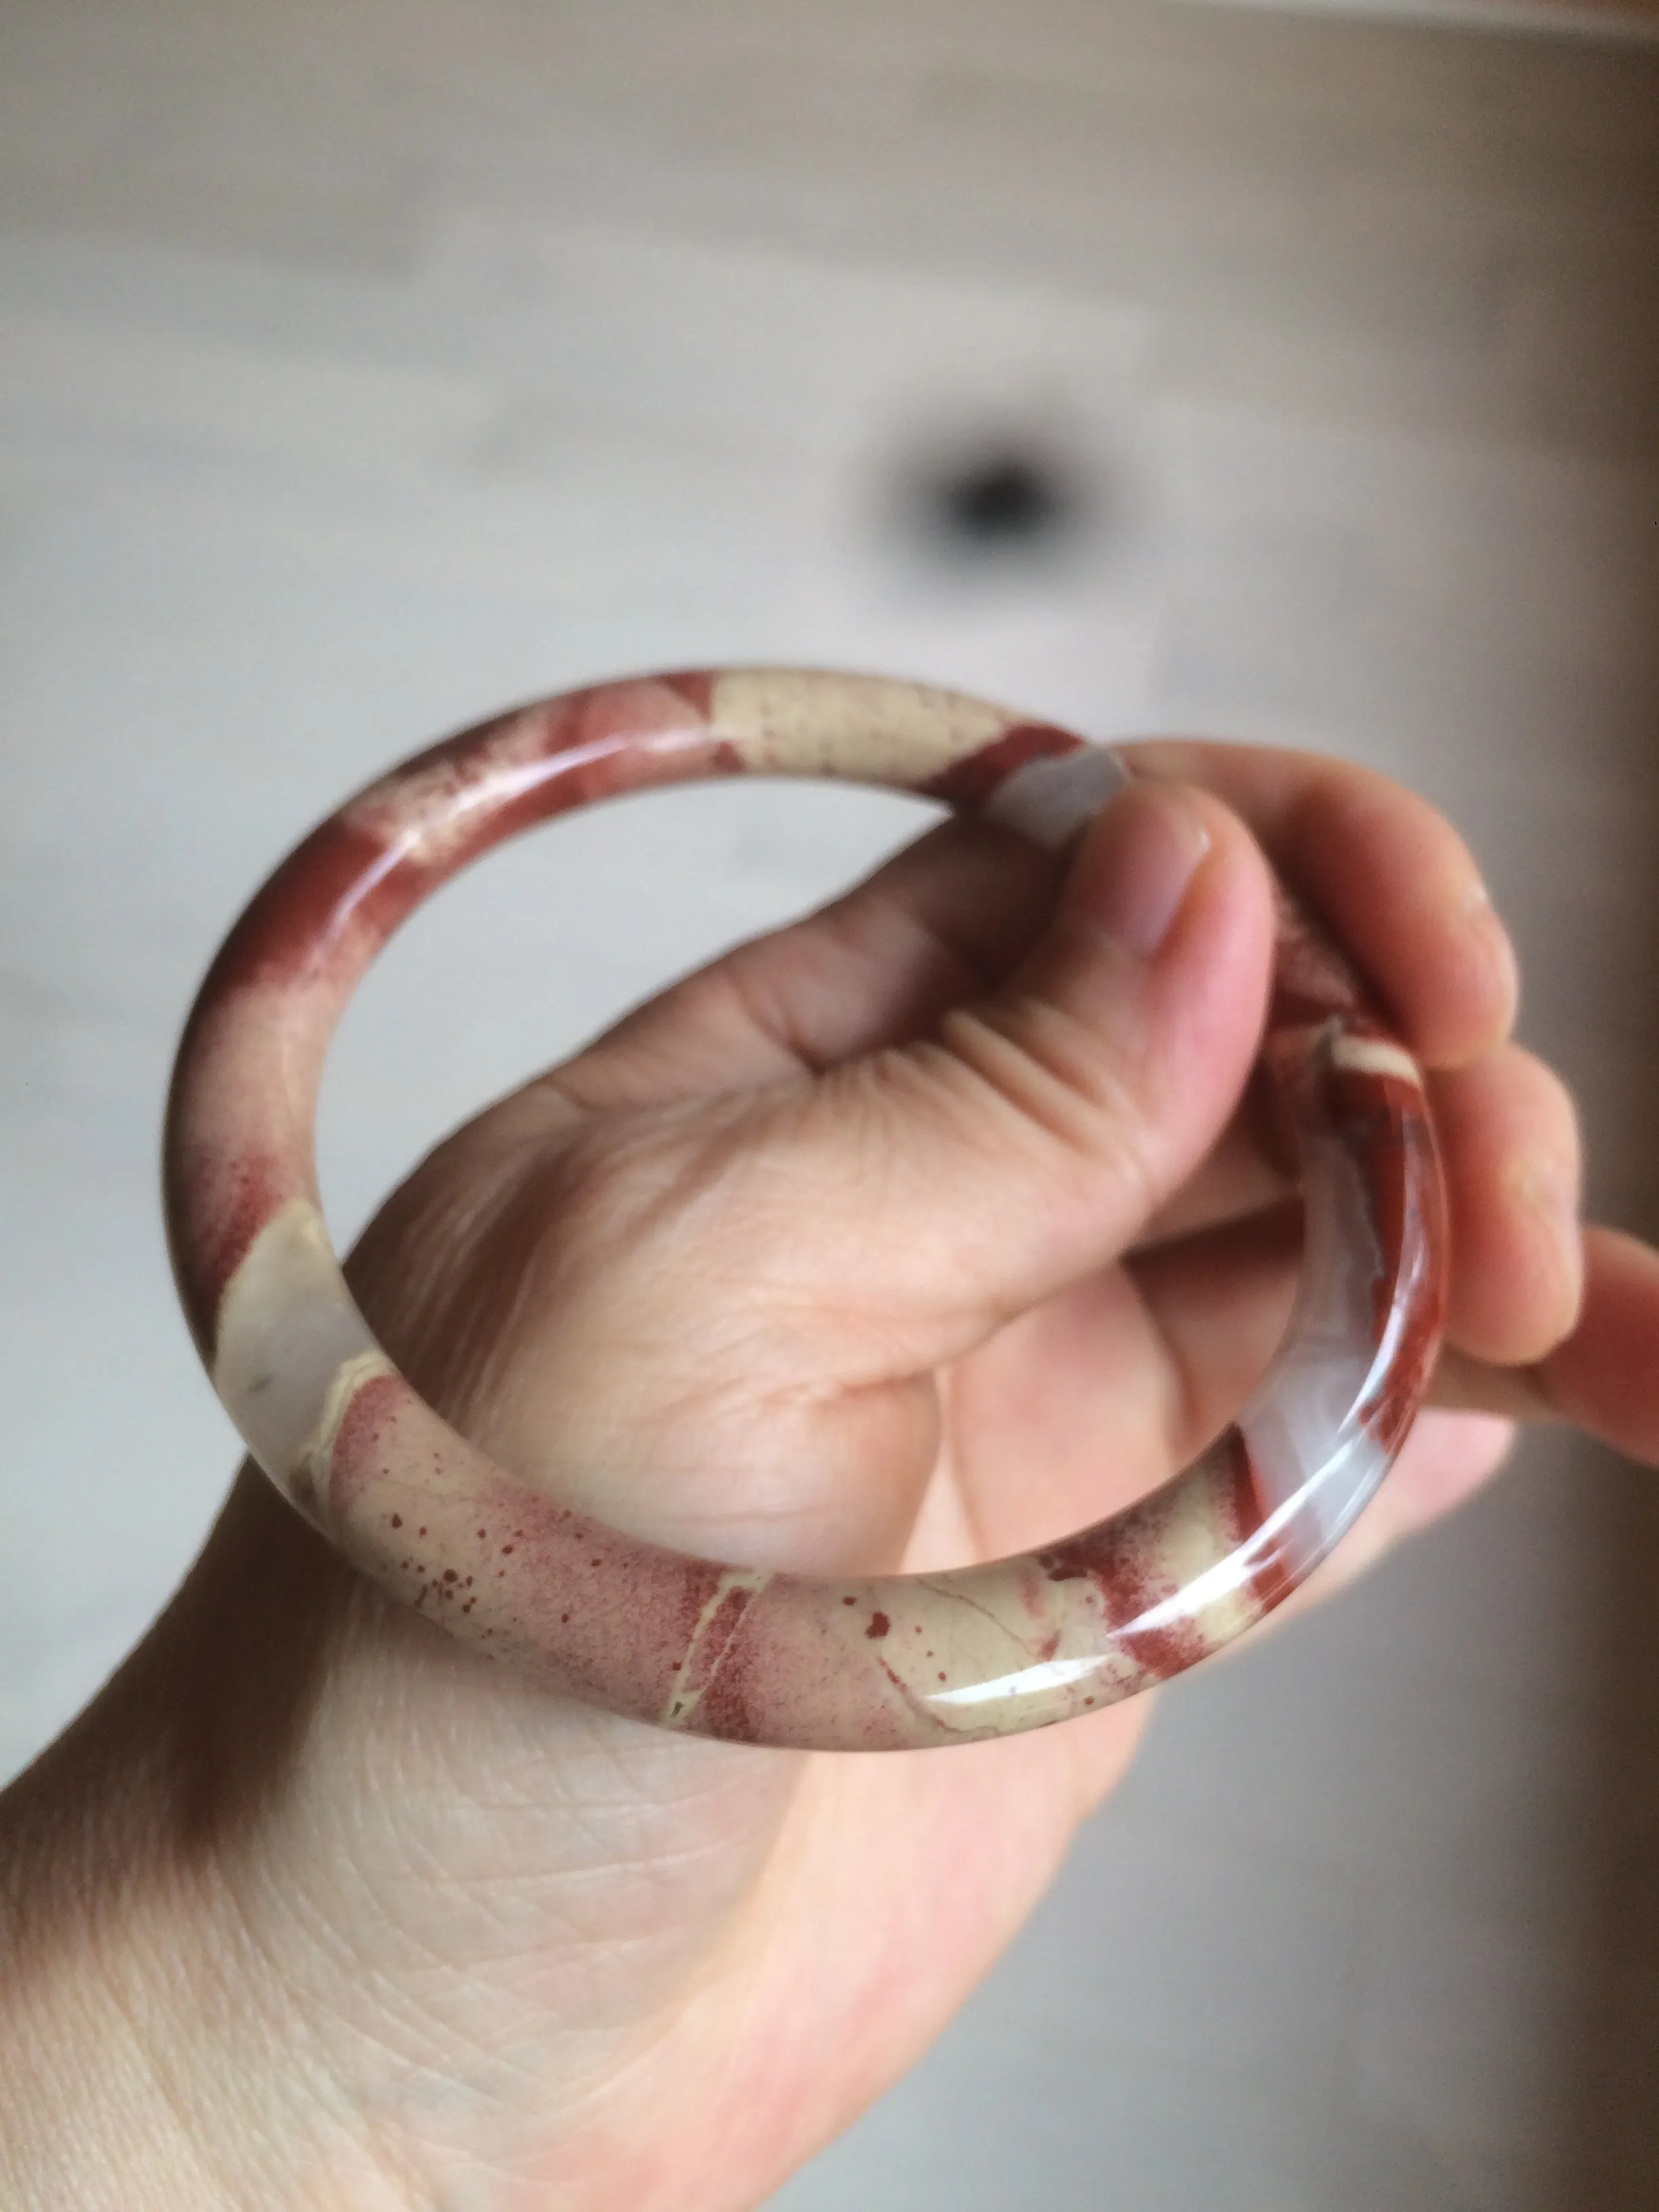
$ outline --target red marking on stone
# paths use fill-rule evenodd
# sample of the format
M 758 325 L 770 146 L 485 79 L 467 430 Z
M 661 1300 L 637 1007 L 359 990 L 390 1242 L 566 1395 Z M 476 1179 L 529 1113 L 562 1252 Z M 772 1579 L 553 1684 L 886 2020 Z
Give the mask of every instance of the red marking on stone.
M 348 985 L 418 902 L 494 843 L 554 814 L 637 787 L 739 770 L 742 758 L 732 744 L 698 729 L 707 720 L 707 679 L 689 672 L 669 681 L 615 684 L 573 694 L 548 706 L 501 715 L 428 749 L 312 832 L 257 892 L 218 952 L 187 1022 L 168 1116 L 166 1172 L 175 1269 L 191 1328 L 210 1364 L 218 1304 L 229 1276 L 276 1206 L 304 1187 L 302 1167 L 276 1152 L 219 1158 L 208 1144 L 186 1140 L 190 1092 L 199 1058 L 212 1048 L 212 1019 L 228 999 L 254 989 L 271 995 L 270 1021 L 307 1031 L 304 990 L 328 976 Z M 432 845 L 402 842 L 411 825 L 398 811 L 400 792 L 430 789 L 429 826 L 447 832 Z
M 841 1602 L 846 1607 L 852 1607 L 855 1605 L 857 1601 L 854 1595 L 844 1595 Z
M 1046 724 L 1024 723 L 1014 726 L 988 744 L 956 762 L 918 787 L 923 794 L 938 799 L 960 813 L 976 814 L 1015 770 L 1039 758 L 1060 757 L 1084 749 L 1084 741 L 1069 732 Z
M 275 1150 L 233 1152 L 207 1146 L 187 1146 L 169 1141 L 165 1165 L 170 1251 L 177 1285 L 191 1328 L 204 1360 L 211 1366 L 216 1352 L 220 1308 L 227 1285 L 260 1232 L 293 1193 L 289 1167 Z
M 388 1437 L 395 1437 L 397 1415 L 411 1395 L 408 1385 L 395 1373 L 371 1376 L 352 1396 L 337 1429 L 330 1456 L 329 1479 L 330 1506 L 334 1514 L 344 1514 L 366 1486 L 385 1469 L 392 1453 L 387 1448 Z
M 689 670 L 665 673 L 656 678 L 662 685 L 690 705 L 702 720 L 707 721 L 712 718 L 714 690 L 719 679 L 718 672 L 710 670 Z
M 312 832 L 288 857 L 255 895 L 227 939 L 204 981 L 185 1034 L 184 1051 L 188 1054 L 196 1026 L 231 994 L 254 988 L 289 991 L 323 971 L 355 923 L 365 927 L 372 942 L 382 941 L 422 894 L 422 871 L 404 863 L 387 871 L 386 846 L 369 831 L 337 815 Z
M 1427 1389 L 1443 1335 L 1446 1291 L 1443 1275 L 1408 1312 L 1382 1396 L 1363 1411 L 1365 1425 L 1384 1450 L 1393 1455 L 1403 1443 Z
M 390 1525 L 394 1528 L 399 1528 L 403 1525 L 400 1515 L 395 1513 L 391 1516 Z
M 1373 1291 L 1374 1341 L 1379 1348 L 1403 1300 L 1403 1322 L 1382 1396 L 1362 1410 L 1365 1425 L 1385 1451 L 1393 1453 L 1402 1443 L 1429 1382 L 1443 1333 L 1448 1285 L 1443 1264 L 1422 1273 L 1424 1259 L 1446 1248 L 1446 1200 L 1420 1088 L 1385 1073 L 1333 1067 L 1325 1072 L 1321 1102 L 1328 1121 L 1354 1159 L 1370 1194 L 1373 1225 L 1381 1250 L 1382 1269 Z
M 763 1708 L 765 1684 L 756 1677 L 756 1656 L 742 1629 L 757 1593 L 743 1586 L 728 1587 L 714 1602 L 723 1570 L 708 1561 L 688 1560 L 682 1580 L 679 1604 L 684 1670 L 674 1685 L 677 1696 L 697 1696 L 697 1725 L 710 1733 L 741 1741 L 755 1740 L 759 1711 Z
M 505 1557 L 512 1554 L 516 1547 L 513 1544 L 507 1544 L 501 1547 L 501 1556 Z
M 880 1611 L 877 1611 L 872 1613 L 866 1632 L 866 1639 L 876 1640 L 885 1638 L 890 1632 L 890 1623 L 888 1616 Z
M 1100 1596 L 1109 1632 L 1150 1681 L 1167 1679 L 1194 1665 L 1209 1651 L 1210 1644 L 1190 1618 L 1180 1618 L 1164 1626 L 1136 1627 L 1149 1612 L 1176 1595 L 1176 1583 L 1160 1565 L 1156 1516 L 1142 1507 L 1097 1525 L 1036 1555 L 1039 1565 L 1053 1583 L 1083 1579 L 1091 1583 Z
M 1268 1515 L 1269 1504 L 1242 1431 L 1232 1426 L 1212 1449 L 1222 1457 L 1223 1506 L 1233 1548 L 1243 1549 L 1257 1535 Z M 1269 1613 L 1291 1594 L 1297 1583 L 1288 1554 L 1280 1540 L 1272 1539 L 1255 1547 L 1250 1556 L 1248 1587 L 1261 1613 Z
M 556 814 L 639 788 L 738 770 L 743 765 L 736 747 L 707 732 L 708 709 L 700 701 L 697 674 L 689 671 L 672 679 L 649 679 L 594 687 L 486 723 L 430 748 L 397 772 L 398 781 L 434 775 L 459 794 L 492 773 L 495 759 L 509 746 L 515 758 L 517 787 L 477 806 L 462 843 L 448 844 L 437 880 L 446 878 L 495 843 Z M 545 773 L 532 773 L 539 761 Z

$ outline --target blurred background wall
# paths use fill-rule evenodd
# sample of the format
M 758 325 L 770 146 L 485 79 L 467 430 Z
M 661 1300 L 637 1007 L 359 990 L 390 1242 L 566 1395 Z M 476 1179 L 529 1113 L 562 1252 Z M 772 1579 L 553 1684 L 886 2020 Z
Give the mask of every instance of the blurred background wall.
M 153 1158 L 171 1043 L 204 961 L 245 893 L 310 818 L 412 744 L 517 696 L 651 664 L 770 659 L 879 666 L 983 690 L 1101 734 L 1171 726 L 1336 749 L 1407 778 L 1466 827 L 1516 927 L 1530 975 L 1525 1033 L 1566 1067 L 1585 1102 L 1597 1207 L 1653 1231 L 1659 917 L 1659 50 L 1631 22 L 1558 36 L 1546 12 L 1370 22 L 1110 0 L 11 0 L 0 12 L 0 1127 L 1 1771 L 19 1766 L 88 1694 L 162 1600 L 200 1539 L 235 1454 L 175 1318 L 156 1220 Z M 1132 1784 L 1091 1826 L 1052 1899 L 933 2057 L 775 2200 L 780 2212 L 1000 2212 L 1052 2199 L 1145 2212 L 1617 2212 L 1659 2202 L 1650 2121 L 1659 2085 L 1657 1513 L 1635 1475 L 1561 1438 L 1536 1437 L 1500 1491 L 1347 1601 L 1170 1694 Z M 342 1234 L 434 1134 L 698 955 L 831 891 L 921 820 L 901 799 L 750 788 L 662 794 L 550 831 L 459 885 L 395 946 L 349 1017 L 325 1101 L 325 1186 Z

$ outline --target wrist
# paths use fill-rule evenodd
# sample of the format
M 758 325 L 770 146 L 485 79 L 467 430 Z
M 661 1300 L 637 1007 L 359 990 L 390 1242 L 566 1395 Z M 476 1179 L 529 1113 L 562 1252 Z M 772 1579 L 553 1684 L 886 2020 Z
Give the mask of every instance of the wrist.
M 333 2179 L 352 2122 L 314 2027 L 290 1992 L 292 1952 L 304 1946 L 283 1914 L 257 1908 L 269 1884 L 246 1837 L 258 1813 L 222 1756 L 225 1726 L 240 1701 L 188 1590 L 67 1735 L 0 1798 L 0 2203 L 26 2212 L 401 2212 L 405 2200 L 365 2157 L 354 2158 L 349 2190 Z

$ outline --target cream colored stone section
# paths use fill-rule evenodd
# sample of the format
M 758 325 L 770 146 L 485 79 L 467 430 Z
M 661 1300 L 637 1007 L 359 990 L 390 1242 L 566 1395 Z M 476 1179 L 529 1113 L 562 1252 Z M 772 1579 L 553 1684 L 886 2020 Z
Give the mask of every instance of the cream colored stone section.
M 869 1603 L 890 1613 L 891 1630 L 878 1645 L 861 1648 L 878 1652 L 894 1679 L 894 1692 L 945 1728 L 968 1736 L 1012 1731 L 1081 1710 L 1084 1695 L 1094 1692 L 1099 1704 L 1110 1701 L 1118 1681 L 1133 1687 L 1139 1671 L 1102 1654 L 1098 1604 L 1086 1583 L 1053 1584 L 1027 1561 L 1016 1559 L 954 1577 L 929 1577 L 871 1586 L 866 1604 L 848 1613 L 847 1635 L 862 1639 Z M 1052 1635 L 1059 1638 L 1055 1652 L 1040 1659 L 1036 1651 Z
M 338 1367 L 326 1390 L 320 1418 L 302 1447 L 300 1462 L 310 1470 L 318 1498 L 327 1498 L 332 1450 L 339 1429 L 352 1402 L 365 1385 L 382 1376 L 398 1373 L 391 1359 L 377 1346 L 347 1359 Z
M 1418 1063 L 1400 1046 L 1385 1041 L 1345 1034 L 1340 1033 L 1332 1042 L 1329 1056 L 1334 1065 L 1352 1071 L 1391 1076 L 1421 1088 L 1423 1079 Z
M 1036 759 L 1016 769 L 998 789 L 981 811 L 984 817 L 1050 850 L 1060 851 L 1097 815 L 1129 779 L 1127 770 L 1115 754 L 1103 746 L 1090 745 L 1073 753 Z
M 682 1681 L 691 1675 L 701 1645 L 726 1597 L 734 1590 L 746 1590 L 757 1598 L 773 1577 L 770 1571 L 732 1568 L 722 1571 L 714 1589 L 702 1607 L 683 1658 L 680 1672 Z M 718 1660 L 706 1680 L 690 1692 L 673 1691 L 660 1715 L 660 1725 L 677 1729 L 687 1725 L 718 1669 Z
M 325 1421 L 344 1370 L 370 1358 L 389 1365 L 347 1290 L 319 1209 L 311 1201 L 299 1197 L 289 1200 L 261 1231 L 228 1285 L 222 1305 L 213 1379 L 216 1389 L 258 1461 L 282 1486 L 301 1464 Z
M 1260 1616 L 1258 1606 L 1243 1570 L 1225 1546 L 1218 1483 L 1209 1467 L 1201 1461 L 1177 1487 L 1158 1536 L 1160 1564 L 1181 1595 L 1149 1609 L 1139 1625 L 1153 1631 L 1193 1618 L 1212 1645 L 1218 1648 L 1245 1632 Z
M 992 1638 L 994 1627 L 1010 1634 L 1006 1607 L 1018 1601 L 1015 1583 L 994 1592 L 976 1577 L 970 1595 L 986 1615 L 984 1632 L 952 1643 L 952 1671 L 968 1678 L 960 1687 L 915 1685 L 921 1698 L 945 1724 L 966 1733 L 1012 1732 L 1085 1711 L 1086 1700 L 1101 1706 L 1139 1689 L 1145 1680 L 1139 1665 L 1127 1655 L 1102 1650 L 1103 1620 L 1098 1595 L 1085 1578 L 1045 1587 L 1046 1627 L 1060 1639 L 1055 1651 L 1045 1659 L 1029 1656 L 1010 1666 Z M 1201 1464 L 1178 1489 L 1156 1533 L 1159 1559 L 1179 1595 L 1147 1610 L 1138 1625 L 1152 1632 L 1195 1619 L 1209 1644 L 1218 1648 L 1252 1626 L 1260 1613 L 1239 1566 L 1224 1549 L 1216 1480 Z M 1021 1607 L 1022 1626 L 1014 1649 L 1030 1653 L 1036 1632 Z
M 957 761 L 994 741 L 1019 719 L 1006 711 L 955 693 L 912 683 L 831 673 L 757 669 L 730 671 L 720 677 L 714 689 L 710 714 L 714 733 L 735 744 L 746 768 L 759 772 L 835 776 L 906 787 L 927 781 Z

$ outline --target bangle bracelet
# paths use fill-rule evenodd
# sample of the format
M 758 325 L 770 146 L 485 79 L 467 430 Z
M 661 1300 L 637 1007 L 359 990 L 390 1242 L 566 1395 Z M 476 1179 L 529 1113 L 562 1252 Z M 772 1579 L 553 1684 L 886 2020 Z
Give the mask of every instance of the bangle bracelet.
M 1115 1702 L 1192 1665 L 1245 1630 L 1304 1580 L 1376 1488 L 1409 1430 L 1437 1352 L 1446 1291 L 1445 1208 L 1422 1078 L 1336 950 L 1281 893 L 1275 983 L 1261 1055 L 1302 1150 L 1305 1226 L 1300 1285 L 1284 1345 L 1236 1422 L 1195 1462 L 1146 1498 L 1082 1533 L 1027 1554 L 939 1576 L 817 1579 L 690 1557 L 624 1534 L 528 1486 L 468 1443 L 422 1401 L 377 1344 L 347 1289 L 321 1216 L 313 1152 L 317 1091 L 328 1039 L 352 991 L 387 937 L 426 896 L 497 842 L 569 808 L 647 786 L 737 772 L 830 777 L 924 793 L 1058 848 L 1093 817 L 1126 773 L 1110 751 L 967 697 L 917 685 L 840 675 L 740 669 L 620 681 L 507 714 L 422 753 L 365 789 L 301 843 L 255 896 L 215 960 L 185 1028 L 169 1101 L 164 1170 L 168 1232 L 181 1297 L 215 1389 L 276 1487 L 362 1571 L 447 1629 L 580 1698 L 665 1726 L 746 1741 L 844 1750 L 931 1747 L 1042 1725 Z

